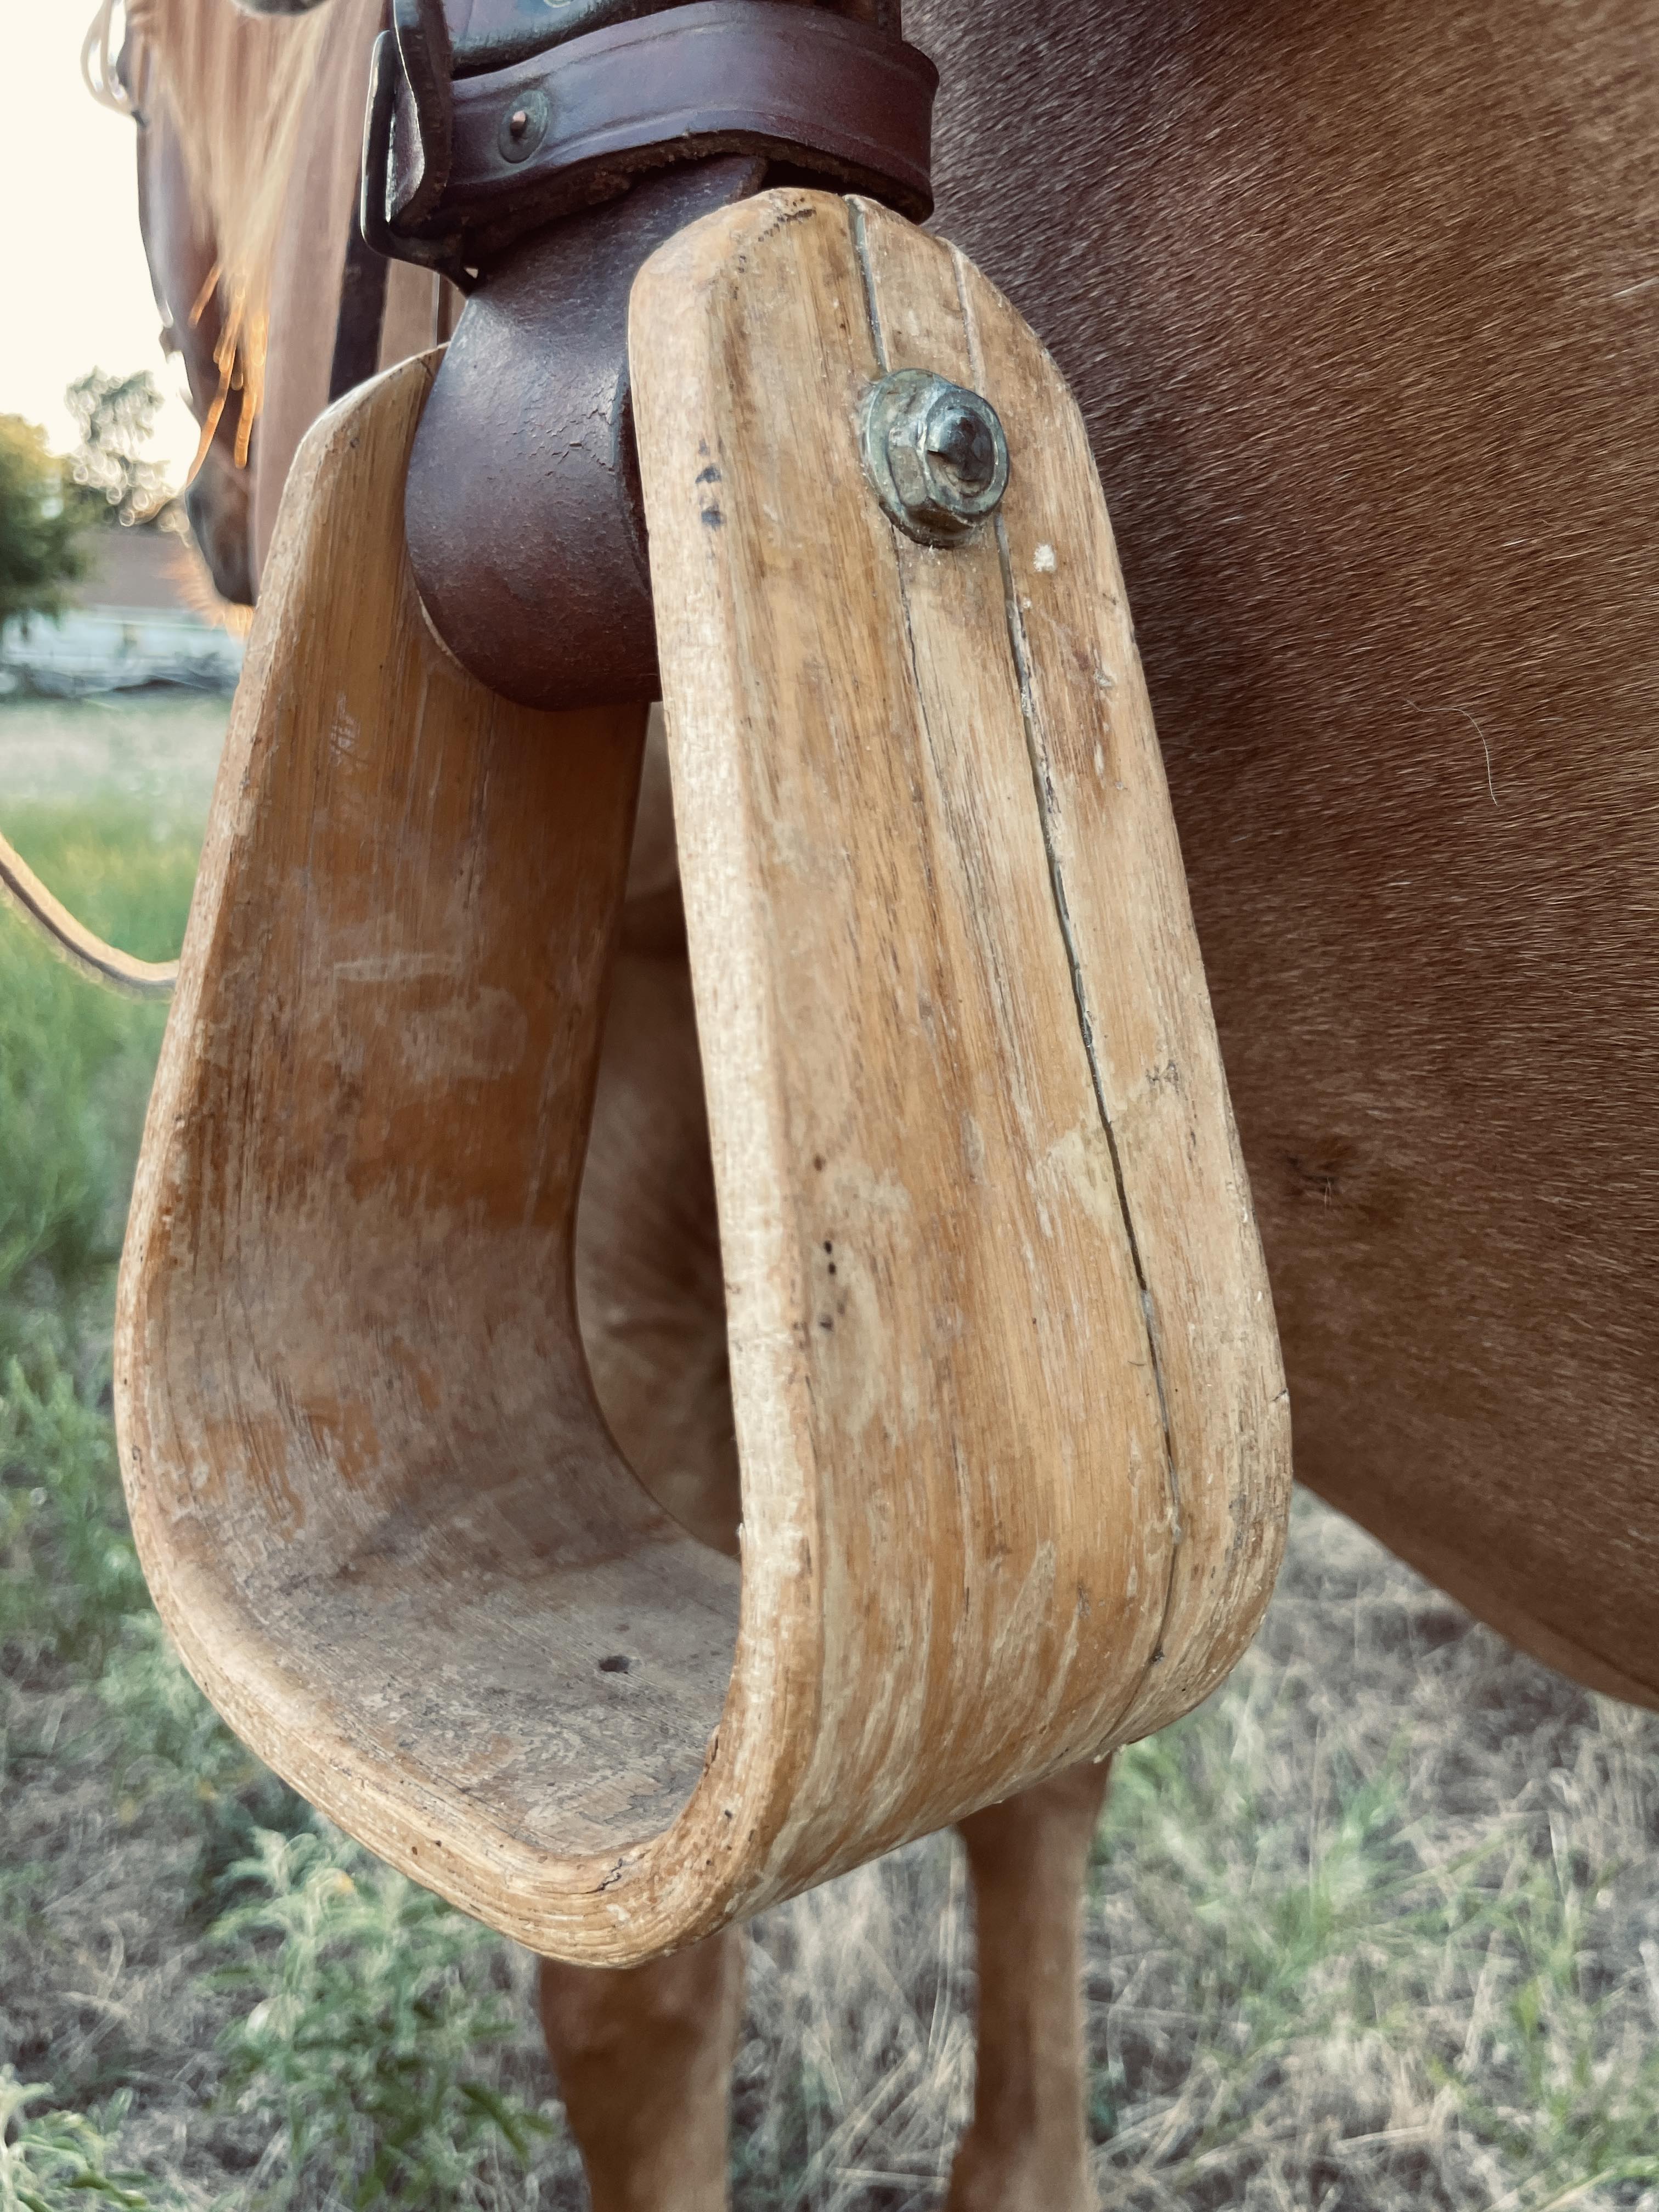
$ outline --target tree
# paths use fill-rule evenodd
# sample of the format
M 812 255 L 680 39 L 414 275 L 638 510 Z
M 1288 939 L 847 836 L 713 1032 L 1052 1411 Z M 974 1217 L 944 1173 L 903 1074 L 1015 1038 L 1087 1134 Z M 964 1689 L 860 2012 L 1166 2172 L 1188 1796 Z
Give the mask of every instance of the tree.
M 49 451 L 44 430 L 15 416 L 0 416 L 0 631 L 15 617 L 31 612 L 57 613 L 62 603 L 62 586 L 84 574 L 88 561 L 80 543 L 80 520 L 69 498 L 64 463 Z
M 68 387 L 64 402 L 79 425 L 81 438 L 70 463 L 74 482 L 91 517 L 110 523 L 130 524 L 150 520 L 171 497 L 161 465 L 143 457 L 162 398 L 153 375 L 145 369 L 118 378 L 94 368 Z

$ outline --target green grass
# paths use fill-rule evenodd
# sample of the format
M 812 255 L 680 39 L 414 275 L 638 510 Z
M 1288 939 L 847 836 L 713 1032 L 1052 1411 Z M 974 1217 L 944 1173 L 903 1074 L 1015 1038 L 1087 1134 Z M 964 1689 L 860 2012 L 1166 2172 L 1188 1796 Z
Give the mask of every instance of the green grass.
M 98 991 L 0 916 L 0 2211 L 58 2212 L 100 2200 L 162 2212 L 580 2205 L 584 2191 L 538 2049 L 522 1955 L 379 1864 L 330 1827 L 232 1738 L 181 1670 L 147 1601 L 121 1508 L 109 1411 L 107 1348 L 113 1269 L 162 1013 Z M 1509 1651 L 1336 1517 L 1304 1500 L 1268 1626 L 1225 1691 L 1183 1725 L 1121 1756 L 1085 1908 L 1094 2155 L 1104 2202 L 1129 2212 L 1318 2206 L 1325 2212 L 1552 2212 L 1568 2204 L 1659 2211 L 1659 1722 L 1578 1693 Z M 736 2202 L 748 2212 L 889 2212 L 936 2204 L 972 2091 L 971 1956 L 961 1856 L 938 1838 L 762 1918 L 750 1945 L 749 2016 L 736 2077 Z M 177 950 L 195 860 L 190 810 L 169 804 L 154 727 L 145 785 L 70 808 L 49 798 L 51 749 L 74 725 L 29 726 L 36 798 L 21 808 L 5 793 L 6 709 L 0 708 L 0 820 L 36 869 L 105 933 L 152 958 Z
M 108 1333 L 115 1266 L 164 1010 L 102 992 L 71 971 L 9 915 L 0 917 L 0 2212 L 48 2212 L 100 2199 L 139 2209 L 187 2203 L 495 2208 L 523 2201 L 525 2161 L 550 2124 L 503 2075 L 502 2045 L 527 2039 L 503 1945 L 339 1837 L 232 1737 L 181 1669 L 150 1607 L 121 1505 L 108 1392 Z M 193 878 L 198 837 L 147 793 L 71 807 L 40 802 L 4 811 L 6 833 L 40 874 L 100 933 L 147 958 L 177 951 Z M 92 1876 L 125 1964 L 128 1925 L 173 1959 L 144 1961 L 182 2014 L 198 2122 L 214 2132 L 208 2157 L 132 2163 L 122 2148 L 167 2090 L 154 2064 L 169 2035 L 131 2032 L 122 2004 L 86 1992 L 85 1931 L 61 1908 Z
M 1659 1990 L 1630 1977 L 1622 1944 L 1646 1916 L 1653 1789 L 1641 1827 L 1612 1824 L 1604 1786 L 1539 1815 L 1522 1802 L 1456 1840 L 1413 1802 L 1409 1744 L 1402 1739 L 1364 1771 L 1334 1744 L 1314 1828 L 1271 1786 L 1268 1761 L 1233 1756 L 1237 1696 L 1121 1759 L 1116 1811 L 1098 1849 L 1097 1905 L 1127 1879 L 1140 1931 L 1208 2047 L 1187 2054 L 1172 2095 L 1156 2101 L 1159 2197 L 1202 2202 L 1207 2177 L 1225 2174 L 1229 2191 L 1290 2158 L 1308 2185 L 1307 2111 L 1317 2109 L 1331 2137 L 1323 2163 L 1337 2174 L 1341 2133 L 1386 2154 L 1390 2136 L 1409 2169 L 1438 2137 L 1439 2189 L 1413 2188 L 1415 2201 L 1468 2201 L 1446 2187 L 1448 2166 L 1504 2178 L 1491 2199 L 1536 2211 L 1572 2200 L 1651 2204 L 1659 2172 Z M 1144 2163 L 1148 2126 L 1124 2128 L 1115 2105 L 1103 2130 L 1103 2167 L 1133 2173 Z M 1389 2202 L 1401 2178 L 1371 2172 L 1358 2202 Z M 1610 1712 L 1614 1740 L 1628 1728 Z
M 0 800 L 9 823 L 20 809 L 40 805 L 76 811 L 112 799 L 134 810 L 134 819 L 147 829 L 198 826 L 205 818 L 226 723 L 227 706 L 222 697 L 152 689 L 73 702 L 15 697 L 0 702 Z
M 29 1350 L 45 1338 L 66 1352 L 71 1335 L 94 1344 L 98 1330 L 76 1328 L 86 1295 L 104 1295 L 118 1249 L 143 1118 L 164 1018 L 163 1007 L 126 1000 L 88 984 L 5 914 L 0 914 L 0 1357 Z M 6 810 L 6 834 L 32 866 L 95 931 L 143 958 L 171 957 L 178 949 L 195 872 L 197 837 L 183 828 L 159 832 L 135 802 L 107 799 L 93 808 L 33 807 Z

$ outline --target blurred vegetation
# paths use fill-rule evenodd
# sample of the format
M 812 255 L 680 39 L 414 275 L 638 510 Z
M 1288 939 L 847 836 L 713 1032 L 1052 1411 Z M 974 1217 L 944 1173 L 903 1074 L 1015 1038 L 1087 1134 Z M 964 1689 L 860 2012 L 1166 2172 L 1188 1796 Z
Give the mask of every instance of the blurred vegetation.
M 55 614 L 63 605 L 64 587 L 86 573 L 87 556 L 81 541 L 81 518 L 74 501 L 74 480 L 64 464 L 50 452 L 44 430 L 15 416 L 0 414 L 0 631 L 15 617 L 33 613 Z
M 1323 2123 L 1300 2152 L 1306 2179 L 1340 2176 L 1340 2130 L 1395 2158 L 1346 2202 L 1477 2202 L 1480 2181 L 1516 2212 L 1580 2203 L 1659 2205 L 1659 1954 L 1638 1932 L 1651 1920 L 1641 1880 L 1659 1777 L 1618 1756 L 1637 1734 L 1610 1708 L 1612 1744 L 1585 1761 L 1584 1787 L 1556 1790 L 1553 1808 L 1516 1802 L 1463 1840 L 1426 1821 L 1412 1785 L 1407 1731 L 1365 1771 L 1334 1742 L 1323 1777 L 1310 1772 L 1310 1808 L 1289 1800 L 1244 1698 L 1234 1696 L 1120 1756 L 1115 1808 L 1097 1848 L 1095 1895 L 1132 1881 L 1137 1924 L 1159 1960 L 1143 1996 L 1153 2005 L 1165 1978 L 1203 2033 L 1157 2111 L 1163 2156 L 1158 2195 L 1177 2203 L 1209 2201 L 1214 2179 L 1272 2163 L 1263 2117 Z M 1146 2147 L 1144 2128 L 1125 2124 L 1148 2087 L 1146 2067 L 1132 2091 L 1121 2046 L 1096 2083 L 1096 2121 L 1104 2172 L 1133 2173 Z M 1423 2152 L 1436 2142 L 1462 2163 L 1471 2193 L 1423 2184 Z M 1629 1973 L 1631 1936 L 1648 1970 Z
M 79 442 L 69 462 L 69 474 L 81 513 L 94 523 L 129 525 L 150 520 L 167 506 L 172 495 L 163 465 L 145 456 L 163 397 L 153 374 L 147 369 L 117 377 L 95 367 L 67 387 L 64 402 L 79 428 Z
M 49 2093 L 45 2084 L 21 2082 L 11 2066 L 0 2066 L 0 2212 L 90 2212 L 94 2202 L 128 2209 L 126 2212 L 156 2212 L 176 2201 L 171 2190 L 157 2193 L 142 2175 L 113 2167 L 114 2146 L 131 2100 L 130 2094 L 116 2098 L 102 2113 L 92 2117 L 41 2107 Z
M 235 1870 L 257 1884 L 258 1893 L 220 1918 L 213 1939 L 238 1956 L 222 1980 L 255 1999 L 229 2032 L 222 2096 L 270 2128 L 274 2182 L 258 2201 L 286 2207 L 309 2182 L 355 2208 L 510 2206 L 537 2138 L 550 2125 L 487 2078 L 490 2050 L 512 2040 L 517 2024 L 492 1973 L 501 1948 L 495 1936 L 344 1840 L 303 1832 L 289 1838 L 261 1833 L 254 1856 Z
M 8 914 L 0 916 L 0 1359 L 50 1340 L 62 1358 L 92 1351 L 103 1337 L 84 1303 L 106 1295 L 121 1240 L 133 1166 L 166 1008 L 128 1000 L 88 983 Z M 6 833 L 27 861 L 98 933 L 144 958 L 175 956 L 194 878 L 198 840 L 182 829 L 161 833 L 129 804 L 109 799 L 91 807 L 6 809 Z

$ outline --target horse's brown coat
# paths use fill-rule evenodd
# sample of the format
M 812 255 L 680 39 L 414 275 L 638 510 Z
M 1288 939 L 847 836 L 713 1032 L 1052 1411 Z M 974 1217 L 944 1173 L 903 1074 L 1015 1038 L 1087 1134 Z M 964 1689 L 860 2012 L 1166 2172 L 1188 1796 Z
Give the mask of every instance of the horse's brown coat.
M 216 592 L 232 604 L 252 604 L 252 470 L 238 462 L 240 397 L 221 392 L 223 378 L 217 357 L 224 334 L 223 307 L 213 283 L 216 245 L 204 211 L 190 188 L 188 164 L 177 122 L 164 102 L 158 100 L 146 117 L 138 138 L 138 196 L 140 219 L 166 349 L 180 356 L 198 422 L 216 422 L 185 495 L 187 513 Z
M 913 0 L 908 26 L 943 68 L 939 219 L 1048 336 L 1083 403 L 1117 523 L 1279 1315 L 1303 1479 L 1516 1640 L 1596 1687 L 1659 1702 L 1659 1151 L 1650 1107 L 1659 1064 L 1659 12 L 1640 0 L 1271 4 L 1030 2 L 1017 10 Z

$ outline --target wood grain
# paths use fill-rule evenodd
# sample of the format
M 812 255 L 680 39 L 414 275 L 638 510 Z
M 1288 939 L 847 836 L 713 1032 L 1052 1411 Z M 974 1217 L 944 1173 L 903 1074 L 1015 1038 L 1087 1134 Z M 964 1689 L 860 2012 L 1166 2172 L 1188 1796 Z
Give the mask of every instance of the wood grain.
M 1266 1602 L 1283 1528 L 1288 1432 L 1271 1316 L 1105 511 L 1070 398 L 1030 332 L 951 250 L 872 207 L 783 191 L 699 224 L 655 257 L 635 288 L 633 355 L 687 921 L 716 1175 L 744 1514 L 739 1569 L 679 1532 L 635 1482 L 595 1407 L 570 1288 L 574 1224 L 639 772 L 643 708 L 543 716 L 497 700 L 449 662 L 425 626 L 401 544 L 402 477 L 432 363 L 394 369 L 323 418 L 295 464 L 238 700 L 142 1159 L 120 1291 L 116 1394 L 125 1469 L 145 1569 L 190 1667 L 246 1740 L 326 1811 L 399 1866 L 538 1949 L 592 1964 L 645 1959 L 1173 1717 L 1219 1679 Z M 912 362 L 975 384 L 1003 415 L 1015 471 L 1000 524 L 961 550 L 924 551 L 885 522 L 861 474 L 854 424 L 872 377 Z
M 451 664 L 427 630 L 401 550 L 403 467 L 432 373 L 429 361 L 396 369 L 320 421 L 301 448 L 234 712 L 136 1188 L 118 1319 L 117 1408 L 136 1532 L 157 1600 L 194 1673 L 246 1740 L 316 1802 L 407 1870 L 526 1938 L 557 1948 L 564 1910 L 550 1859 L 605 1943 L 615 1917 L 602 1891 L 617 1841 L 666 1826 L 694 1786 L 726 1686 L 736 1617 L 736 1569 L 678 1532 L 639 1490 L 604 1431 L 588 1386 L 573 1313 L 569 1254 L 608 967 L 625 873 L 645 709 L 541 716 L 496 700 Z
M 773 1850 L 792 1886 L 1176 1717 L 1219 1680 L 1255 1626 L 1276 1571 L 1289 1486 L 1288 1415 L 1268 1297 L 1109 522 L 1075 405 L 1032 333 L 962 258 L 877 207 L 782 191 L 690 228 L 648 264 L 635 289 L 632 352 L 684 890 L 719 1191 L 745 1524 L 739 1684 L 792 1608 L 811 1607 L 818 1644 L 811 1757 Z M 929 367 L 986 392 L 1004 418 L 1015 470 L 1001 523 L 963 550 L 924 550 L 884 522 L 862 477 L 855 424 L 872 380 L 900 366 Z

